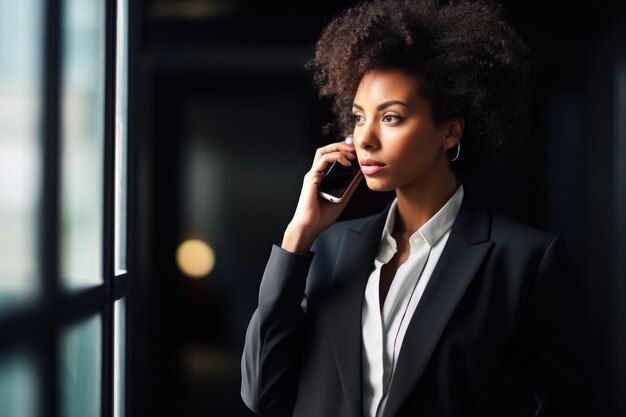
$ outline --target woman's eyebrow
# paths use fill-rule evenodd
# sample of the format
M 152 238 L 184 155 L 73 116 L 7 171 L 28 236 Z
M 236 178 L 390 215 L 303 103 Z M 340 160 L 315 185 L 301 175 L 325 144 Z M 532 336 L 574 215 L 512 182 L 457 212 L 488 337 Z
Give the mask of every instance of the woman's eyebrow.
M 401 101 L 397 100 L 389 100 L 391 101 L 384 102 L 377 106 L 377 110 L 381 110 L 383 109 L 397 104 L 402 105 L 410 109 L 409 105 Z M 353 102 L 352 106 L 357 109 L 363 111 L 363 108 L 359 105 Z

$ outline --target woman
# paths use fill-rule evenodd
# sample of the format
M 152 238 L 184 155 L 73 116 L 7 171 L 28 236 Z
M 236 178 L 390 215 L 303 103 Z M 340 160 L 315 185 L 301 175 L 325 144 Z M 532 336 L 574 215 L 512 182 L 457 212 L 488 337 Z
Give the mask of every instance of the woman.
M 463 2 L 439 6 L 432 2 L 385 0 L 361 4 L 336 18 L 324 29 L 311 64 L 322 96 L 333 97 L 341 132 L 353 135 L 353 144 L 341 142 L 319 148 L 305 179 L 296 211 L 285 232 L 281 247 L 274 246 L 261 283 L 258 307 L 249 324 L 242 364 L 242 398 L 257 413 L 280 411 L 296 416 L 390 417 L 395 416 L 503 416 L 503 410 L 495 410 L 491 399 L 507 366 L 516 355 L 529 373 L 538 401 L 537 416 L 595 416 L 582 360 L 581 341 L 573 317 L 575 309 L 567 279 L 567 261 L 560 238 L 488 212 L 470 202 L 457 178 L 457 172 L 483 167 L 517 146 L 525 133 L 529 63 L 527 48 L 495 8 L 479 3 Z M 375 191 L 396 190 L 396 200 L 380 214 L 362 219 L 334 223 L 350 198 L 335 205 L 318 197 L 318 188 L 328 166 L 335 161 L 347 166 L 356 158 L 369 188 Z

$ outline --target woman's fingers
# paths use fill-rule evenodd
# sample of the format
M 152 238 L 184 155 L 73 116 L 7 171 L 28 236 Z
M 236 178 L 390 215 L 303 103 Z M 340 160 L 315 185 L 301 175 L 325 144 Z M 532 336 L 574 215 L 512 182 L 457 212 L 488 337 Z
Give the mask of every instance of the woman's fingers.
M 321 147 L 316 150 L 316 155 L 320 155 L 332 152 L 344 150 L 345 151 L 354 151 L 354 145 L 343 142 L 335 142 Z
M 327 169 L 331 164 L 337 161 L 343 165 L 350 166 L 356 158 L 353 145 L 342 142 L 338 142 L 319 148 L 316 152 L 312 167 L 304 176 L 303 186 L 294 216 L 287 229 L 283 241 L 283 247 L 289 250 L 301 252 L 308 249 L 315 237 L 335 221 L 345 206 L 349 198 L 342 204 L 335 204 L 319 198 L 318 191 Z M 354 190 L 350 190 L 350 195 Z
M 314 165 L 321 159 L 326 155 L 339 153 L 344 154 L 354 154 L 354 144 L 348 144 L 344 142 L 336 142 L 317 149 L 315 155 L 314 159 L 313 164 Z
M 345 166 L 351 166 L 351 160 L 355 158 L 349 154 L 343 154 L 339 152 L 335 152 L 333 153 L 325 154 L 316 162 L 312 168 L 312 170 L 317 171 L 325 171 L 328 166 L 337 161 Z
M 337 151 L 329 153 L 323 154 L 312 165 L 311 171 L 320 172 L 324 172 L 330 165 L 336 161 L 345 166 L 349 166 L 353 163 L 351 162 L 357 158 L 353 153 L 344 151 Z

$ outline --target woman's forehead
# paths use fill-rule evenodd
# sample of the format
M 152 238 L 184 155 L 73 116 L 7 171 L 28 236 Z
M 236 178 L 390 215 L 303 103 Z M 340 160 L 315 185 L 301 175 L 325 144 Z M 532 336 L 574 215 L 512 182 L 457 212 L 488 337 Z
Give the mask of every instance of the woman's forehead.
M 353 102 L 362 106 L 366 100 L 370 104 L 374 104 L 374 102 L 384 102 L 396 100 L 404 102 L 416 102 L 424 99 L 419 94 L 419 79 L 415 76 L 398 69 L 386 69 L 382 70 L 375 70 L 369 71 L 361 78 Z

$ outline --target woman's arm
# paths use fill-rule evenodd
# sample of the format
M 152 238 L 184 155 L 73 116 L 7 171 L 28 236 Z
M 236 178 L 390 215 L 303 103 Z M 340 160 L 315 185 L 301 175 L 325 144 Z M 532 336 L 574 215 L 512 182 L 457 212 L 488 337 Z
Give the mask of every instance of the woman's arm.
M 242 382 L 241 395 L 246 405 L 252 410 L 258 413 L 265 413 L 291 404 L 296 386 L 303 333 L 306 326 L 306 316 L 301 306 L 304 295 L 307 274 L 314 254 L 295 254 L 274 246 L 262 280 L 259 292 L 259 303 L 248 327 L 242 361 Z
M 310 250 L 317 236 L 334 223 L 354 192 L 354 187 L 341 203 L 337 204 L 321 199 L 317 193 L 326 169 L 336 160 L 347 167 L 355 157 L 353 145 L 340 141 L 318 149 L 311 168 L 304 178 L 303 186 L 295 213 L 284 234 L 281 247 L 274 246 L 263 276 L 259 292 L 258 306 L 248 326 L 242 361 L 242 382 L 241 395 L 247 406 L 257 413 L 265 413 L 292 405 L 298 382 L 298 375 L 306 330 L 306 314 L 302 308 L 308 272 L 314 255 Z

